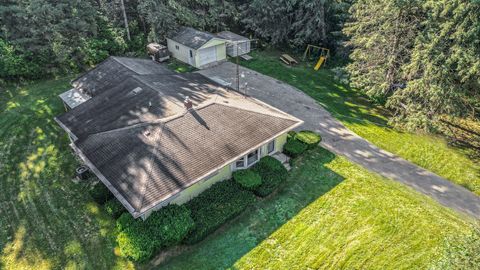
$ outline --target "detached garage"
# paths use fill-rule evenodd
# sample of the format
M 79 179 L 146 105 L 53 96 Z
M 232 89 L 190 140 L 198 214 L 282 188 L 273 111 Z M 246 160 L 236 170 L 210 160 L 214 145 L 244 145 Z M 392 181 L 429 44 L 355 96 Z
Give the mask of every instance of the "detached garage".
M 172 54 L 172 56 L 183 62 L 191 65 L 197 68 L 201 68 L 209 64 L 216 62 L 221 61 L 226 59 L 226 41 L 223 39 L 212 34 L 187 27 L 183 27 L 175 34 L 167 38 L 167 43 L 168 49 Z

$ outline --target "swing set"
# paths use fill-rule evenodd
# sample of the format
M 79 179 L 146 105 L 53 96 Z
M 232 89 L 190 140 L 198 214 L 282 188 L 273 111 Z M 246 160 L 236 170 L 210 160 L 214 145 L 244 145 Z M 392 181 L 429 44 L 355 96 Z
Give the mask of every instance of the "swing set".
M 327 48 L 317 46 L 309 44 L 308 45 L 303 56 L 303 61 L 307 60 L 307 57 L 310 61 L 313 58 L 319 57 L 315 66 L 314 65 L 314 70 L 318 71 L 321 67 L 321 66 L 325 64 L 327 60 L 330 56 L 330 50 Z

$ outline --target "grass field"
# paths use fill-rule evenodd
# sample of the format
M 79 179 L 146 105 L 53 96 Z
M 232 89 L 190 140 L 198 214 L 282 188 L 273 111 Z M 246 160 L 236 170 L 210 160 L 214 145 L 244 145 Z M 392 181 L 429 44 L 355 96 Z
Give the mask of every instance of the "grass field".
M 69 88 L 69 79 L 42 82 L 19 88 L 11 87 L 0 91 L 0 269 L 127 269 L 133 266 L 114 254 L 115 243 L 112 237 L 114 221 L 103 213 L 86 192 L 86 185 L 76 184 L 71 181 L 77 163 L 68 146 L 68 140 L 65 134 L 54 121 L 53 117 L 63 112 L 64 108 L 57 95 Z
M 464 152 L 459 149 L 448 146 L 445 140 L 439 137 L 431 135 L 402 132 L 388 127 L 385 110 L 378 106 L 374 106 L 360 92 L 350 88 L 336 81 L 332 72 L 326 69 L 314 71 L 311 63 L 306 64 L 302 63 L 295 67 L 287 67 L 278 60 L 279 53 L 272 51 L 255 51 L 250 54 L 255 58 L 250 61 L 242 61 L 242 65 L 285 82 L 298 88 L 316 100 L 354 132 L 373 143 L 379 147 L 396 154 L 416 164 L 467 188 L 480 196 L 480 164 L 469 159 Z
M 159 269 L 222 269 L 226 268 L 241 269 L 426 269 L 437 257 L 443 246 L 443 239 L 447 236 L 462 233 L 468 228 L 467 223 L 453 212 L 439 205 L 431 199 L 419 194 L 404 186 L 369 172 L 345 159 L 318 147 L 295 162 L 292 172 L 283 188 L 275 195 L 259 203 L 224 228 L 202 242 L 163 264 Z

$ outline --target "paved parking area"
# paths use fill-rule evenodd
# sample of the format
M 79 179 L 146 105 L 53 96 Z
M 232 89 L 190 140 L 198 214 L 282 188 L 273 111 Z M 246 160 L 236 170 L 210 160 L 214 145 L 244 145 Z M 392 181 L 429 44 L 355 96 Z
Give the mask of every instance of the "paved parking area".
M 342 155 L 374 172 L 407 185 L 433 198 L 442 204 L 477 218 L 480 218 L 480 198 L 466 189 L 393 154 L 379 148 L 349 130 L 313 99 L 294 87 L 267 76 L 241 66 L 239 71 L 245 75 L 241 80 L 241 92 L 245 91 L 249 95 L 278 108 L 306 122 L 298 129 L 306 129 L 318 132 L 322 137 L 321 145 L 327 149 L 337 154 Z M 230 62 L 224 62 L 219 65 L 198 71 L 200 73 L 215 80 L 220 80 L 230 83 L 232 87 L 236 88 L 236 65 Z

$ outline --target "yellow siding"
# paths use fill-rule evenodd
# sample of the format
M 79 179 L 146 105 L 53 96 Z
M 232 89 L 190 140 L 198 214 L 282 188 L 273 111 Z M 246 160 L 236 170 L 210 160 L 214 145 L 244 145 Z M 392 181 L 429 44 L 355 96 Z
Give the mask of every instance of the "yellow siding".
M 180 204 L 186 203 L 188 201 L 197 196 L 205 190 L 212 186 L 214 184 L 221 181 L 231 178 L 231 167 L 232 166 L 228 165 L 219 170 L 217 174 L 211 177 L 197 183 L 193 185 L 181 192 L 179 196 L 174 199 L 171 203 Z
M 217 58 L 217 61 L 220 61 L 226 59 L 226 44 L 225 43 L 217 45 L 216 51 L 217 55 L 216 54 Z
M 285 133 L 276 138 L 275 149 L 277 152 L 281 152 L 283 151 L 283 147 L 285 144 L 287 140 L 287 137 L 288 133 Z

